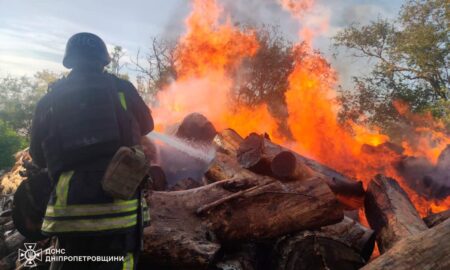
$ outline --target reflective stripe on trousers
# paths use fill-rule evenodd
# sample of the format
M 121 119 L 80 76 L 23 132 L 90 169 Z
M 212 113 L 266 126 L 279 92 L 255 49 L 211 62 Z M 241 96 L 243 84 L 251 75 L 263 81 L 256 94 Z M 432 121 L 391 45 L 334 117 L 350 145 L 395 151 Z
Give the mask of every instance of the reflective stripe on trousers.
M 86 232 L 94 232 L 129 228 L 137 225 L 138 199 L 128 200 L 117 200 L 111 203 L 103 204 L 95 204 L 67 205 L 67 198 L 70 181 L 73 175 L 73 171 L 62 173 L 55 188 L 56 196 L 56 200 L 55 205 L 48 205 L 41 230 L 48 233 Z

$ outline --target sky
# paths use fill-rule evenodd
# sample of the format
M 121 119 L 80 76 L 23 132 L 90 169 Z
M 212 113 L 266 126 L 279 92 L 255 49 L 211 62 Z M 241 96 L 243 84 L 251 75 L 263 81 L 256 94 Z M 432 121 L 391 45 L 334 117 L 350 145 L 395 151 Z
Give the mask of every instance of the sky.
M 126 1 L 110 0 L 0 0 L 0 76 L 11 75 L 20 76 L 24 75 L 31 76 L 38 71 L 45 69 L 56 72 L 67 71 L 61 64 L 67 39 L 77 32 L 92 32 L 102 37 L 110 49 L 115 45 L 121 45 L 126 52 L 125 63 L 136 57 L 138 50 L 145 52 L 152 37 L 175 38 L 184 32 L 184 18 L 189 14 L 190 4 L 188 0 L 166 0 L 162 1 L 146 0 L 130 0 Z M 333 58 L 330 38 L 340 30 L 352 23 L 366 24 L 378 18 L 395 18 L 403 1 L 400 0 L 318 0 L 310 22 L 314 23 L 315 18 L 329 17 L 330 26 L 314 43 L 315 47 L 323 52 L 339 72 L 344 81 L 348 81 L 351 76 L 363 71 L 359 68 L 364 65 L 342 53 L 337 58 Z M 246 24 L 278 24 L 290 39 L 296 39 L 299 25 L 289 14 L 281 9 L 276 0 L 218 0 L 233 20 Z M 132 74 L 132 64 L 128 63 L 125 68 Z

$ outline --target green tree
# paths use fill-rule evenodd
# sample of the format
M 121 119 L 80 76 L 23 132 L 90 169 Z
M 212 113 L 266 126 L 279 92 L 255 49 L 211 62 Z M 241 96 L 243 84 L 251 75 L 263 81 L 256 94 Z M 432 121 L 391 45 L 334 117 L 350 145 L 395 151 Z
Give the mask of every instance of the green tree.
M 288 78 L 296 63 L 302 56 L 301 50 L 297 50 L 293 43 L 285 38 L 278 26 L 272 26 L 268 25 L 257 28 L 256 36 L 259 45 L 259 49 L 254 56 L 246 58 L 237 70 L 233 73 L 234 82 L 233 89 L 235 101 L 239 104 L 244 104 L 251 107 L 257 105 L 266 104 L 270 112 L 278 121 L 279 130 L 289 138 L 291 135 L 287 123 L 288 113 L 285 98 L 285 93 L 289 85 Z
M 12 128 L 8 126 L 6 122 L 0 119 L 0 170 L 9 168 L 15 163 L 14 154 L 25 147 L 26 143 L 23 137 L 19 136 Z
M 35 73 L 34 78 L 24 77 L 26 76 L 20 77 L 7 76 L 3 78 L 0 78 L 0 119 L 4 121 L 20 135 L 27 137 L 30 132 L 32 118 L 36 104 L 41 97 L 47 92 L 48 86 L 50 84 L 62 75 L 45 70 Z
M 407 103 L 414 112 L 421 112 L 430 111 L 436 116 L 448 121 L 450 116 L 448 107 L 450 95 L 449 88 L 450 81 L 449 72 L 449 6 L 447 0 L 407 0 L 401 9 L 398 18 L 392 21 L 381 19 L 364 26 L 354 24 L 340 32 L 334 38 L 336 47 L 342 46 L 350 50 L 353 56 L 375 60 L 375 64 L 371 72 L 365 76 L 354 77 L 355 89 L 342 90 L 342 98 L 344 105 L 342 117 L 348 119 L 357 120 L 362 114 L 367 122 L 387 127 L 401 119 L 393 105 L 393 101 L 400 100 Z

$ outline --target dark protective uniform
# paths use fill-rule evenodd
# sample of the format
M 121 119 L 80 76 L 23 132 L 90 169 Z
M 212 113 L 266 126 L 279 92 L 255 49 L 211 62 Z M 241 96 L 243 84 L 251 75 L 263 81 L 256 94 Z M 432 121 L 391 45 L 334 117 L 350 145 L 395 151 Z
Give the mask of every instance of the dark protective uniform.
M 74 69 L 67 77 L 60 80 L 50 87 L 49 93 L 40 100 L 37 106 L 32 125 L 30 152 L 34 162 L 39 166 L 48 169 L 54 185 L 54 189 L 48 204 L 41 232 L 50 236 L 57 235 L 60 247 L 66 249 L 66 255 L 100 255 L 125 256 L 125 262 L 85 264 L 75 263 L 63 263 L 63 269 L 121 269 L 125 267 L 133 267 L 134 253 L 138 244 L 138 220 L 148 220 L 147 211 L 137 195 L 130 200 L 119 200 L 106 195 L 102 188 L 101 181 L 108 164 L 117 149 L 121 146 L 131 146 L 139 144 L 140 137 L 150 132 L 153 128 L 153 121 L 149 110 L 131 83 L 107 73 L 78 70 Z M 137 209 L 142 209 L 143 217 Z

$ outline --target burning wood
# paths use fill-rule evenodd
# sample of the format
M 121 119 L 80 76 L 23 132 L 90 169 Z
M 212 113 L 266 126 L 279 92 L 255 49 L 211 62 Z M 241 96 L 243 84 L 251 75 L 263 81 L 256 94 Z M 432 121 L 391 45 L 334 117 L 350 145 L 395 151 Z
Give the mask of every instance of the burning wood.
M 356 209 L 362 205 L 364 196 L 364 190 L 361 182 L 354 181 L 349 179 L 343 175 L 327 167 L 297 153 L 292 152 L 285 148 L 272 142 L 263 136 L 259 135 L 253 133 L 243 140 L 237 152 L 237 156 L 241 166 L 249 169 L 257 173 L 274 176 L 279 175 L 282 179 L 286 177 L 291 177 L 296 174 L 305 177 L 308 175 L 314 175 L 323 177 L 336 195 L 339 201 L 345 206 L 350 209 Z M 278 161 L 272 166 L 274 159 Z M 287 150 L 290 154 L 285 153 Z
M 370 183 L 366 194 L 360 183 L 352 180 L 317 162 L 276 144 L 263 135 L 252 134 L 245 139 L 229 128 L 218 134 L 213 143 L 217 149 L 216 156 L 204 176 L 206 185 L 199 187 L 190 180 L 181 181 L 171 188 L 179 191 L 151 191 L 147 198 L 152 219 L 151 226 L 144 230 L 144 251 L 142 255 L 142 265 L 191 269 L 209 269 L 213 267 L 220 269 L 261 269 L 261 265 L 270 265 L 270 269 L 305 269 L 309 266 L 320 269 L 358 269 L 370 261 L 376 236 L 382 256 L 366 265 L 366 269 L 374 269 L 402 256 L 408 256 L 416 260 L 427 258 L 427 253 L 416 255 L 426 234 L 448 240 L 445 225 L 449 211 L 432 215 L 422 220 L 406 194 L 393 179 L 378 175 Z M 24 241 L 11 225 L 9 215 L 0 218 L 2 228 L 8 231 L 8 236 L 0 244 L 3 259 L 0 264 L 12 270 L 15 258 L 9 256 L 11 250 Z M 343 215 L 343 208 L 355 208 L 358 204 L 350 203 L 352 198 L 359 202 L 366 195 L 364 206 L 371 229 Z M 157 189 L 164 190 L 165 167 L 152 166 L 157 172 Z M 436 260 L 442 265 L 447 266 L 439 252 Z M 158 153 L 152 142 L 147 142 L 152 153 Z M 260 249 L 261 241 L 264 241 L 264 253 Z M 445 252 L 447 246 L 443 245 L 438 242 Z

